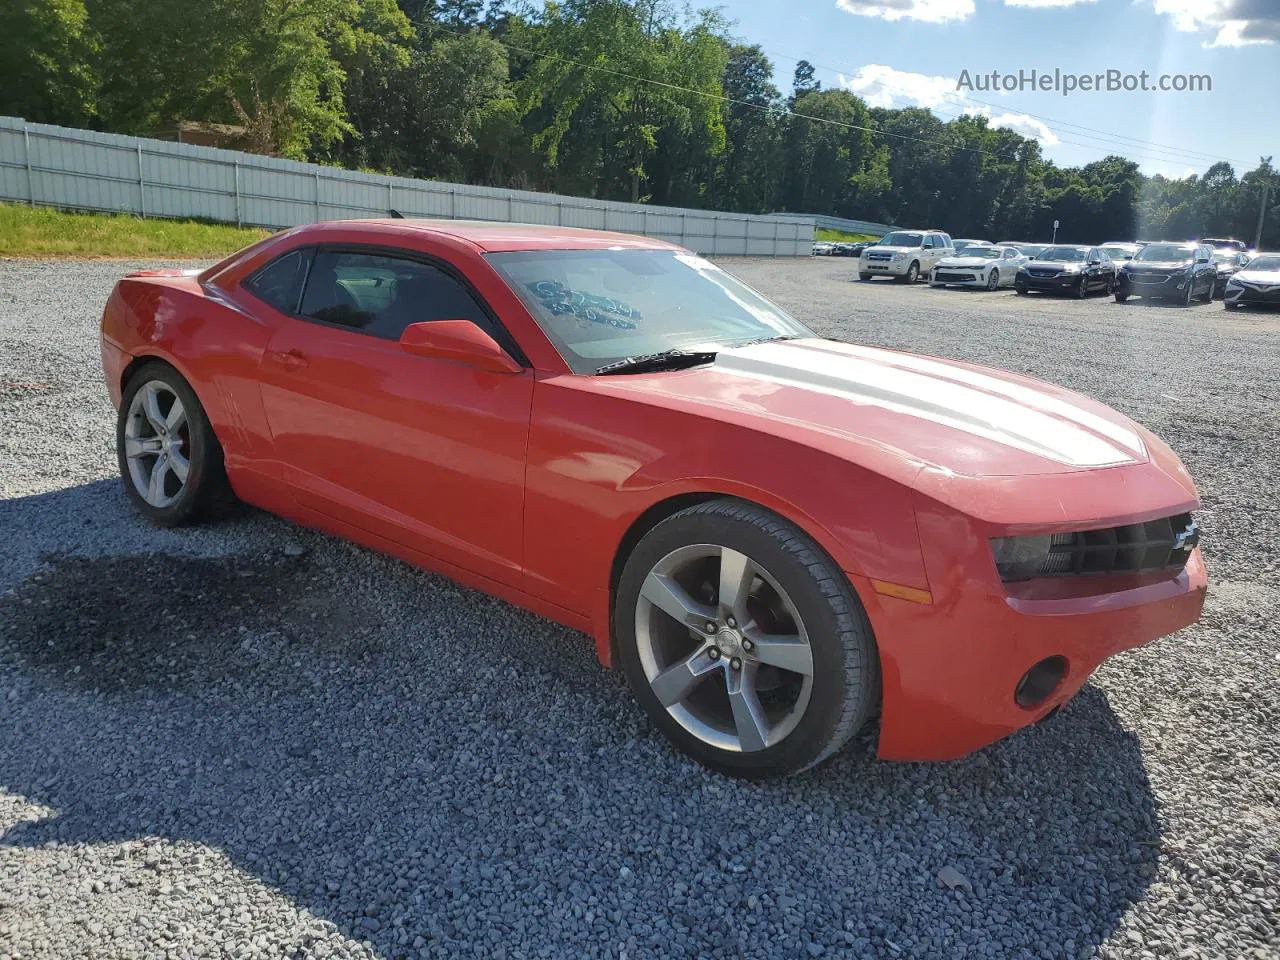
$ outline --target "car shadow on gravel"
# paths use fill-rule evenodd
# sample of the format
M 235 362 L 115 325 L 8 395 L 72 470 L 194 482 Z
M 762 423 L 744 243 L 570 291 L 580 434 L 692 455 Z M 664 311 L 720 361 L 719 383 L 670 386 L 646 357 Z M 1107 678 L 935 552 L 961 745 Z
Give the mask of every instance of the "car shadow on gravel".
M 251 518 L 241 553 L 215 558 L 148 552 L 92 557 L 56 552 L 0 601 L 0 789 L 57 811 L 47 819 L 14 825 L 0 839 L 9 848 L 105 844 L 151 837 L 199 842 L 224 852 L 236 867 L 385 957 L 518 954 L 626 956 L 1079 957 L 1111 934 L 1154 877 L 1161 835 L 1138 741 L 1120 726 L 1102 691 L 1089 686 L 1057 717 L 965 760 L 947 764 L 879 764 L 870 732 L 828 765 L 786 782 L 752 785 L 712 775 L 672 752 L 642 717 L 617 676 L 599 668 L 586 638 L 492 599 L 320 535 L 294 531 L 307 552 L 286 557 L 275 520 Z M 47 495 L 73 512 L 94 501 L 70 490 Z M 8 503 L 12 530 L 45 514 Z M 171 868 L 188 886 L 214 882 L 180 863 Z M 938 881 L 944 866 L 959 872 L 954 890 Z

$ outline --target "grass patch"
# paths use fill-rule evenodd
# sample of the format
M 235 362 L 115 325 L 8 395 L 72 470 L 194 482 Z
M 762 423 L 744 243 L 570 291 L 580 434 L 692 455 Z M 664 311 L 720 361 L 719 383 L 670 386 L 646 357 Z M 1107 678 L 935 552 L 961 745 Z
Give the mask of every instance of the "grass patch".
M 848 232 L 834 229 L 817 228 L 814 237 L 816 241 L 837 242 L 848 242 L 852 243 L 878 240 L 880 236 L 874 235 Z
M 0 256 L 32 258 L 212 258 L 224 256 L 268 235 L 266 230 L 184 220 L 146 219 L 126 215 L 73 213 L 48 208 L 0 203 Z

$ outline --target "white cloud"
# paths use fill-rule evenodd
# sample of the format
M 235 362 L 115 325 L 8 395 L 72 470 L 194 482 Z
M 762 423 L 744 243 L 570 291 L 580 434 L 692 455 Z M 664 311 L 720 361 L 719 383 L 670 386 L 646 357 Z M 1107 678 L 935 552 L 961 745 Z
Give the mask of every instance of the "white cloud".
M 1215 38 L 1205 43 L 1205 47 L 1231 47 L 1280 43 L 1280 4 L 1273 0 L 1152 0 L 1155 12 L 1169 16 L 1176 30 L 1184 32 L 1216 31 Z
M 1058 143 L 1058 138 L 1047 125 L 1033 117 L 1023 114 L 1007 112 L 996 114 L 990 107 L 970 105 L 958 91 L 956 78 L 903 71 L 884 65 L 872 64 L 861 67 L 852 77 L 838 76 L 840 86 L 862 97 L 869 105 L 884 108 L 911 106 L 929 109 L 950 108 L 967 114 L 986 117 L 990 126 L 1012 130 L 1048 146 Z
M 1094 3 L 1098 0 L 1004 0 L 1006 6 L 1017 7 L 1033 7 L 1037 8 L 1058 7 L 1067 7 L 1085 3 Z
M 966 19 L 975 13 L 975 0 L 837 0 L 837 7 L 845 12 L 856 15 L 881 18 L 890 21 L 912 19 L 935 23 Z
M 884 65 L 873 64 L 862 66 L 850 79 L 839 74 L 840 85 L 861 97 L 871 106 L 886 107 L 913 106 L 932 108 L 946 104 L 961 104 L 964 99 L 957 94 L 957 79 L 902 71 Z
M 1027 114 L 1005 113 L 995 114 L 987 107 L 970 107 L 965 110 L 966 114 L 986 117 L 990 127 L 1011 130 L 1031 139 L 1037 139 L 1043 147 L 1058 144 L 1059 139 L 1049 127 L 1041 121 Z
M 1193 167 L 1180 168 L 1158 163 L 1145 163 L 1140 165 L 1142 172 L 1148 176 L 1162 176 L 1170 180 L 1179 180 L 1198 175 L 1198 171 Z

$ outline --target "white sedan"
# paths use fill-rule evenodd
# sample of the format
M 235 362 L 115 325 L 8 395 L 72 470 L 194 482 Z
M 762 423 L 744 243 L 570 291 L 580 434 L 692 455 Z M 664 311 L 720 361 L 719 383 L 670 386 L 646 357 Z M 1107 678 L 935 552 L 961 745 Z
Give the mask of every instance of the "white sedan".
M 929 278 L 931 287 L 956 286 L 978 287 L 993 290 L 1013 284 L 1018 268 L 1030 259 L 1016 248 L 1008 246 L 969 247 L 961 254 L 944 258 L 938 261 Z

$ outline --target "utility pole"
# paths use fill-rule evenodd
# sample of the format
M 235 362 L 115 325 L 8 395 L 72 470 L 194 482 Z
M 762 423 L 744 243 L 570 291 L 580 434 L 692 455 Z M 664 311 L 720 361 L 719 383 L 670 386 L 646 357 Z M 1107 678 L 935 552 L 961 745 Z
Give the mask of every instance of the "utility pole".
M 1260 249 L 1270 183 L 1270 166 L 1272 157 L 1261 157 L 1262 165 L 1268 172 L 1262 183 L 1262 191 L 1258 222 L 1255 238 L 1254 249 Z

